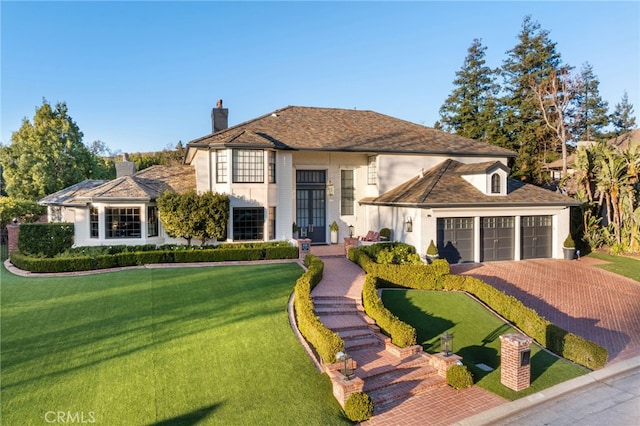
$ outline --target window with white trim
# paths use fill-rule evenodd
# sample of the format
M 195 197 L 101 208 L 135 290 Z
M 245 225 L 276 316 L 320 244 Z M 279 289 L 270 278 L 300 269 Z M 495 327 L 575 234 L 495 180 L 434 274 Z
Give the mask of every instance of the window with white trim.
M 105 234 L 107 239 L 126 238 L 141 238 L 141 229 L 140 208 L 126 207 L 128 208 L 105 208 L 105 224 L 106 230 Z
M 499 174 L 498 173 L 494 173 L 491 177 L 491 193 L 494 194 L 500 194 L 501 192 L 501 179 Z

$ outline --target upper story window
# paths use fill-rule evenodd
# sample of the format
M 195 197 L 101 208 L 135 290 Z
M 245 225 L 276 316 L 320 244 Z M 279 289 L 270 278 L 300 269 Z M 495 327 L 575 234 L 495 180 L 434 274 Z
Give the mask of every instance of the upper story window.
M 341 170 L 341 215 L 353 215 L 354 213 L 355 190 L 354 181 L 354 170 Z
M 216 150 L 216 183 L 226 183 L 228 178 L 228 174 L 227 172 L 228 168 L 227 163 L 227 150 Z
M 276 183 L 276 152 L 274 151 L 268 151 L 268 182 L 271 183 Z
M 370 185 L 376 185 L 377 183 L 377 178 L 376 157 L 374 156 L 369 156 L 368 159 L 367 178 L 369 186 Z
M 254 150 L 234 149 L 233 152 L 232 162 L 233 170 L 233 183 L 264 183 L 264 150 Z
M 491 175 L 491 193 L 494 194 L 500 194 L 501 192 L 501 179 L 499 173 L 495 173 Z

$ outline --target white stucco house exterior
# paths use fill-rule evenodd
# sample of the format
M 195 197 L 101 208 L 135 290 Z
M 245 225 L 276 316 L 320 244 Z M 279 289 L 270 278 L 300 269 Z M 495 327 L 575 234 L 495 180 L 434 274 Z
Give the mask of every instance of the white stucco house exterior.
M 228 110 L 219 102 L 212 112 L 212 133 L 190 142 L 186 145 L 183 173 L 192 175 L 192 181 L 183 177 L 181 188 L 176 188 L 156 169 L 157 188 L 138 191 L 136 199 L 118 190 L 113 181 L 96 184 L 87 193 L 71 197 L 50 196 L 40 201 L 52 209 L 64 207 L 76 225 L 76 245 L 165 243 L 169 240 L 160 225 L 154 224 L 153 206 L 160 187 L 183 190 L 191 185 L 199 192 L 211 191 L 227 194 L 231 199 L 227 241 L 262 241 L 291 239 L 293 222 L 299 227 L 300 237 L 310 238 L 313 245 L 330 243 L 330 223 L 337 221 L 340 239 L 349 236 L 350 224 L 358 237 L 385 227 L 392 229 L 392 239 L 414 245 L 419 253 L 424 254 L 431 240 L 436 243 L 441 255 L 453 263 L 510 260 L 545 257 L 562 258 L 562 244 L 570 229 L 570 207 L 579 203 L 564 195 L 509 179 L 508 160 L 517 153 L 496 146 L 450 134 L 371 111 L 289 106 L 232 127 L 227 127 Z M 126 233 L 122 238 L 108 229 L 119 226 L 114 219 L 113 206 L 136 206 L 140 232 Z M 145 177 L 143 172 L 118 178 L 138 188 Z

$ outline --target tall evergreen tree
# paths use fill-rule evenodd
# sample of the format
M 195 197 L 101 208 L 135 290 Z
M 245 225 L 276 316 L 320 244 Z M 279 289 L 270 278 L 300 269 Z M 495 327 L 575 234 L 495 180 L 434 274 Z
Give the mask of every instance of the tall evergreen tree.
M 608 103 L 601 98 L 599 91 L 599 82 L 598 77 L 594 74 L 592 65 L 587 62 L 582 65 L 580 73 L 580 79 L 582 83 L 580 92 L 576 93 L 574 97 L 574 103 L 576 112 L 571 129 L 572 137 L 573 141 L 590 140 L 602 140 L 605 136 L 603 129 L 609 125 Z
M 505 109 L 504 122 L 503 126 L 509 145 L 519 153 L 512 168 L 512 174 L 523 180 L 542 182 L 541 167 L 548 151 L 553 151 L 558 148 L 552 132 L 545 124 L 531 87 L 548 78 L 560 69 L 561 61 L 560 55 L 556 50 L 556 44 L 550 40 L 548 31 L 541 28 L 530 16 L 525 16 L 517 45 L 507 52 L 507 58 L 503 61 L 502 72 L 504 79 L 504 97 L 502 101 Z
M 611 116 L 611 122 L 614 127 L 614 136 L 618 136 L 622 134 L 630 131 L 636 128 L 636 117 L 633 115 L 634 109 L 633 105 L 629 103 L 627 92 L 625 91 L 623 96 L 621 102 L 616 104 L 613 114 Z
M 3 176 L 6 182 L 6 191 L 9 196 L 31 200 L 36 200 L 40 198 L 86 179 L 103 179 L 109 175 L 106 165 L 82 143 L 83 134 L 77 125 L 69 115 L 66 103 L 60 102 L 53 107 L 45 100 L 37 110 L 32 123 L 25 117 L 20 129 L 11 135 L 11 144 L 0 151 L 0 159 L 3 169 Z
M 500 87 L 495 83 L 497 71 L 486 65 L 485 57 L 487 48 L 482 45 L 481 40 L 475 38 L 468 50 L 462 68 L 456 72 L 456 77 L 453 82 L 455 87 L 440 109 L 441 120 L 439 122 L 444 130 L 466 137 L 500 145 L 505 142 L 500 139 L 499 128 L 498 105 L 496 97 Z

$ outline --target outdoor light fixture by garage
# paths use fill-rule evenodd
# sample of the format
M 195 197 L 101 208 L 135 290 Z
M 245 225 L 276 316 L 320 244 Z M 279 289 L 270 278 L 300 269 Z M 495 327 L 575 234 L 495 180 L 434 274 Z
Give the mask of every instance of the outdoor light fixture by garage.
M 339 352 L 336 354 L 336 358 L 341 364 L 342 362 L 342 367 L 339 371 L 342 373 L 346 380 L 349 380 L 354 373 L 353 368 L 352 357 L 347 354 L 348 353 L 343 352 Z
M 354 234 L 354 227 L 353 225 L 349 225 L 348 230 L 349 228 L 349 237 L 352 238 Z
M 413 230 L 413 226 L 412 219 L 411 217 L 407 217 L 406 224 L 406 232 L 412 232 Z
M 335 193 L 335 187 L 331 180 L 329 180 L 329 181 L 326 188 L 328 196 L 333 197 Z
M 448 333 L 444 333 L 440 338 L 441 352 L 443 352 L 445 356 L 449 357 L 452 353 L 452 347 L 453 337 L 452 335 Z

